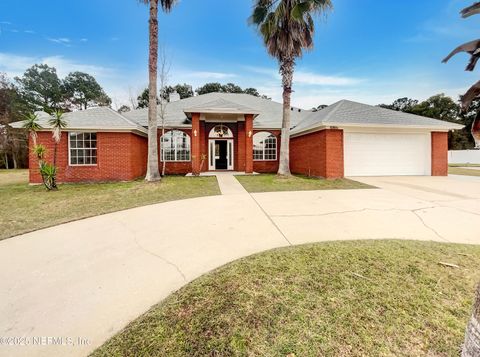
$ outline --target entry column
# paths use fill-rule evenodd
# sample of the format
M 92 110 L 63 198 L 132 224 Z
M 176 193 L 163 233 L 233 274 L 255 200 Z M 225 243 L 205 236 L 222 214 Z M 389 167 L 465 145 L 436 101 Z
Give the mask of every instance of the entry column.
M 245 146 L 245 173 L 253 173 L 253 114 L 245 114 L 245 141 L 246 139 Z
M 200 113 L 192 113 L 192 143 L 191 147 L 192 153 L 192 171 L 194 175 L 200 174 L 200 164 L 201 160 L 200 153 Z

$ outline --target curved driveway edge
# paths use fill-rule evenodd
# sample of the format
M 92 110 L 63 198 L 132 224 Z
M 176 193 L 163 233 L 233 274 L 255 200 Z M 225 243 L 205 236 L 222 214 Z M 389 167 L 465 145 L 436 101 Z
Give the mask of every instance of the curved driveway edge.
M 418 239 L 480 244 L 480 236 L 473 223 L 480 214 L 480 178 L 448 177 L 394 177 L 358 179 L 381 188 L 376 190 L 314 191 L 251 194 L 233 189 L 227 195 L 198 198 L 152 205 L 104 215 L 49 228 L 0 241 L 0 337 L 24 337 L 29 346 L 0 346 L 0 355 L 81 356 L 93 350 L 139 315 L 177 289 L 206 272 L 238 258 L 269 249 L 294 244 L 339 239 Z M 37 343 L 43 341 L 45 345 L 32 345 L 34 336 Z

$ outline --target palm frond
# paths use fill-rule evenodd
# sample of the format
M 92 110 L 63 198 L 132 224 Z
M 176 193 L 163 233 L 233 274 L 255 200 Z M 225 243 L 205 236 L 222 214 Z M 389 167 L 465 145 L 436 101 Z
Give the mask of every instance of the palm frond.
M 164 12 L 170 12 L 173 7 L 175 6 L 178 1 L 179 0 L 160 0 L 159 2 Z M 143 4 L 149 4 L 151 0 L 139 0 L 137 1 Z M 157 0 L 156 0 L 157 2 L 159 1 Z
M 477 2 L 472 5 L 468 7 L 461 10 L 460 14 L 461 14 L 463 18 L 467 18 L 469 17 L 480 13 L 480 2 Z
M 59 110 L 57 110 L 53 112 L 53 117 L 48 121 L 49 123 L 52 127 L 52 136 L 54 140 L 58 143 L 60 141 L 61 137 L 61 130 L 67 127 L 67 122 L 63 118 L 63 112 Z
M 249 19 L 249 23 L 256 26 L 264 42 L 268 53 L 279 60 L 283 58 L 290 58 L 301 57 L 304 50 L 312 49 L 313 45 L 313 39 L 315 28 L 313 17 L 320 14 L 324 14 L 333 7 L 330 0 L 256 0 L 252 15 Z

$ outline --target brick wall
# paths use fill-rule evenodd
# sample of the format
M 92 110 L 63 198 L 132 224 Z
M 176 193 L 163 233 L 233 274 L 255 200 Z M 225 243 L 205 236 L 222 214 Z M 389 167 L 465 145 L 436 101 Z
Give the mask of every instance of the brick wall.
M 432 161 L 431 165 L 432 169 L 432 176 L 448 176 L 448 132 L 431 132 L 431 155 Z
M 343 131 L 344 130 L 328 129 L 292 138 L 290 142 L 290 164 L 292 173 L 329 178 L 340 178 L 344 177 Z
M 132 133 L 124 133 L 102 132 L 97 132 L 97 165 L 91 166 L 69 166 L 68 157 L 68 133 L 64 132 L 58 145 L 57 150 L 57 166 L 58 170 L 57 177 L 57 182 L 88 182 L 111 181 L 128 181 L 145 175 L 146 171 L 147 145 L 147 139 Z M 47 153 L 46 158 L 48 163 L 53 163 L 54 143 L 51 132 L 38 132 L 37 144 L 43 144 L 47 149 Z M 29 169 L 30 183 L 41 183 L 42 181 L 39 172 L 37 159 L 31 154 L 33 145 L 30 141 Z

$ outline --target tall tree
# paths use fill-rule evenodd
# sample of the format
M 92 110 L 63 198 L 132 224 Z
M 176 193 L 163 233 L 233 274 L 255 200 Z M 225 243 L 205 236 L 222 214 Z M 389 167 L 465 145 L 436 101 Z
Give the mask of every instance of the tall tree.
M 93 76 L 83 72 L 76 71 L 69 74 L 63 81 L 64 94 L 67 101 L 74 107 L 71 109 L 86 109 L 90 106 L 108 106 L 111 104 L 111 100 Z
M 418 100 L 409 98 L 408 97 L 404 97 L 396 100 L 391 104 L 380 104 L 379 107 L 380 107 L 397 111 L 400 111 L 410 113 L 413 107 L 415 107 L 419 102 Z
M 324 13 L 332 8 L 331 0 L 255 0 L 253 13 L 249 21 L 258 28 L 268 53 L 279 61 L 279 71 L 282 77 L 283 95 L 283 114 L 280 155 L 278 175 L 290 175 L 289 159 L 290 119 L 292 86 L 295 63 L 296 59 L 302 56 L 304 50 L 313 49 L 314 22 L 313 16 Z
M 57 74 L 56 69 L 45 64 L 36 64 L 25 71 L 24 75 L 21 78 L 17 77 L 15 79 L 19 85 L 20 91 L 27 101 L 37 109 L 49 112 L 62 108 L 63 94 L 62 84 Z
M 460 118 L 461 107 L 451 98 L 442 93 L 432 96 L 426 100 L 410 108 L 409 112 L 415 114 L 419 115 L 452 122 L 457 122 Z
M 25 167 L 27 162 L 27 144 L 26 146 L 27 137 L 24 131 L 11 128 L 9 123 L 23 119 L 25 115 L 33 110 L 23 98 L 19 92 L 17 87 L 13 84 L 5 74 L 0 73 L 0 151 L 4 166 L 8 169 L 11 160 L 14 168 L 21 167 Z
M 243 93 L 248 94 L 266 99 L 271 99 L 264 95 L 261 95 L 256 88 L 249 88 L 243 89 L 239 86 L 233 83 L 222 84 L 217 82 L 210 82 L 212 83 L 207 83 L 200 87 L 196 89 L 196 93 L 199 95 L 211 93 L 215 92 L 224 93 Z
M 166 86 L 163 92 L 164 94 L 161 96 L 165 99 L 168 100 L 170 92 L 171 93 L 175 92 L 179 93 L 180 99 L 184 99 L 195 96 L 191 85 L 185 83 L 183 84 L 178 84 L 174 86 Z
M 207 83 L 200 87 L 196 89 L 196 93 L 199 95 L 200 95 L 217 92 L 224 92 L 222 84 L 217 82 L 213 82 L 211 83 Z
M 148 156 L 146 181 L 150 182 L 159 181 L 161 178 L 159 170 L 159 164 L 157 131 L 158 127 L 157 112 L 157 84 L 158 50 L 158 6 L 159 0 L 137 0 L 143 3 L 150 5 L 149 16 L 149 99 L 148 122 Z M 160 4 L 164 12 L 169 12 L 178 0 L 160 0 Z

